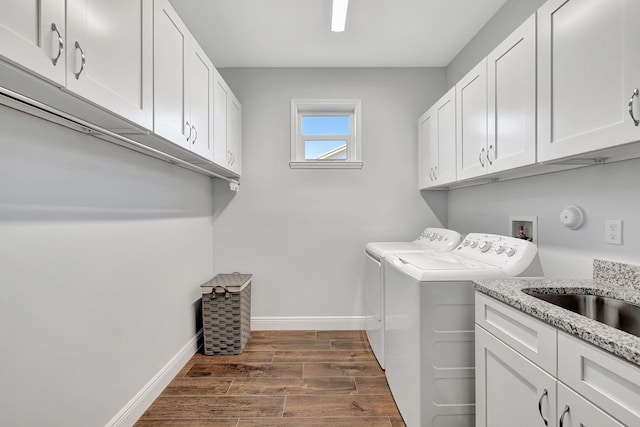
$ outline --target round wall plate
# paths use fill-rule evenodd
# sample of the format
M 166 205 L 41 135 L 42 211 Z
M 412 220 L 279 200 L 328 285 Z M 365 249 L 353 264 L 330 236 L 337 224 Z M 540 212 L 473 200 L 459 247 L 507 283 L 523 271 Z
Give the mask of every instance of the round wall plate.
M 566 207 L 561 211 L 560 216 L 560 220 L 562 224 L 571 229 L 578 229 L 583 225 L 584 221 L 584 213 L 580 207 L 573 205 L 571 205 Z

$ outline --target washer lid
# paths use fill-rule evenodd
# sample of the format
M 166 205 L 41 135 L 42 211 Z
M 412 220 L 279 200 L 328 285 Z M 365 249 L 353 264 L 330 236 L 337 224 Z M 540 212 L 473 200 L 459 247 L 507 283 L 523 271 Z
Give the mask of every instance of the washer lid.
M 405 264 L 409 264 L 419 270 L 476 270 L 478 269 L 493 270 L 499 269 L 499 267 L 479 261 L 449 253 L 433 253 L 429 254 L 417 253 L 408 253 L 404 254 L 395 254 L 400 262 Z

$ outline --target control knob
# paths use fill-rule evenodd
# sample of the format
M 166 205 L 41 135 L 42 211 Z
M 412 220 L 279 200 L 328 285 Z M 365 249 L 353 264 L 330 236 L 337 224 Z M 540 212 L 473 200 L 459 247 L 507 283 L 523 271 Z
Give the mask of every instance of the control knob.
M 477 246 L 478 242 L 476 241 L 470 241 L 470 246 L 471 248 L 475 248 Z
M 465 247 L 469 245 L 470 241 L 466 239 L 465 239 L 462 244 L 464 245 L 462 246 L 466 246 Z
M 482 252 L 487 252 L 491 247 L 491 242 L 487 241 L 483 241 L 478 247 L 478 249 Z
M 432 233 L 429 235 L 429 239 L 432 241 L 435 240 L 436 236 L 436 233 Z
M 505 254 L 509 257 L 513 256 L 516 252 L 516 249 L 512 247 L 507 247 L 505 251 Z
M 496 254 L 500 254 L 506 250 L 504 249 L 506 249 L 504 245 L 499 245 L 501 246 L 496 247 L 495 252 Z
M 438 238 L 437 236 L 438 241 L 441 241 L 443 239 L 443 235 L 438 235 Z

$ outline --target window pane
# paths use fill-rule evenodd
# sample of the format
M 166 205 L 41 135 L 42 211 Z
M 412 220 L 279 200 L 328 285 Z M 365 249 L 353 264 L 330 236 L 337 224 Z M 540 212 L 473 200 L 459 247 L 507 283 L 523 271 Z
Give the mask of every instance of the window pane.
M 302 135 L 350 135 L 349 116 L 302 116 Z
M 305 160 L 347 160 L 347 140 L 305 140 Z

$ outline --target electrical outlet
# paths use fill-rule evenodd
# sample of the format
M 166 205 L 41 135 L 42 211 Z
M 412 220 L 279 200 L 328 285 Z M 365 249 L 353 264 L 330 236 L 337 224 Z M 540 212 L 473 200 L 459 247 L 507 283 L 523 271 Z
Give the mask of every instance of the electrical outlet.
M 605 222 L 605 241 L 607 244 L 622 245 L 622 220 L 607 219 Z

